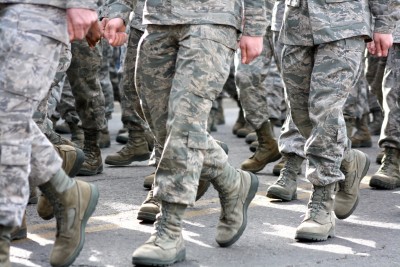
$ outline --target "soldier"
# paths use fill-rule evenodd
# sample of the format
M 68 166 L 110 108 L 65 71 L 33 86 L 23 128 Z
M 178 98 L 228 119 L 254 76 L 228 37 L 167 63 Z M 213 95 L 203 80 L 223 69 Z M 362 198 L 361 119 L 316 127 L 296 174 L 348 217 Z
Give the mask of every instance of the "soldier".
M 399 84 L 400 66 L 400 33 L 399 24 L 398 22 L 394 35 L 394 45 L 390 48 L 386 63 L 385 73 L 383 77 L 382 90 L 384 117 L 381 133 L 379 141 L 379 145 L 384 151 L 382 160 L 382 164 L 377 172 L 373 175 L 371 177 L 369 185 L 374 188 L 385 189 L 392 189 L 400 187 L 400 109 L 399 105 L 400 99 L 400 88 Z M 370 51 L 374 53 L 374 47 L 370 47 Z
M 386 0 L 354 1 L 339 2 L 335 1 L 320 2 L 313 0 L 288 1 L 285 10 L 284 21 L 280 37 L 285 46 L 282 55 L 282 73 L 287 92 L 293 120 L 302 135 L 306 138 L 305 153 L 307 161 L 306 178 L 314 185 L 305 218 L 296 231 L 295 240 L 323 240 L 335 235 L 335 221 L 333 210 L 339 219 L 344 219 L 351 215 L 357 206 L 359 198 L 359 184 L 369 169 L 369 160 L 367 155 L 360 151 L 350 148 L 350 142 L 346 135 L 346 129 L 342 110 L 350 90 L 356 83 L 365 47 L 365 40 L 372 38 L 379 49 L 377 56 L 386 56 L 392 40 L 393 23 L 388 15 L 390 8 Z M 370 21 L 370 5 L 375 19 L 374 33 L 372 36 Z M 334 199 L 336 182 L 340 187 Z
M 70 1 L 62 2 L 49 0 L 34 5 L 32 1 L 12 1 L 2 0 L 0 6 L 0 96 L 2 105 L 0 107 L 0 144 L 1 152 L 0 173 L 2 184 L 0 192 L 0 265 L 9 267 L 10 232 L 13 227 L 20 226 L 29 195 L 29 184 L 37 185 L 54 206 L 57 225 L 57 235 L 50 258 L 51 266 L 66 266 L 72 264 L 82 248 L 84 240 L 85 226 L 96 206 L 98 198 L 98 191 L 96 186 L 88 183 L 71 179 L 61 168 L 61 159 L 51 144 L 33 121 L 32 116 L 39 103 L 46 95 L 56 72 L 62 44 L 66 44 L 71 40 L 84 38 L 88 28 L 97 21 L 96 6 L 92 1 Z
M 154 194 L 161 203 L 161 211 L 155 224 L 156 231 L 147 242 L 133 253 L 133 263 L 139 265 L 168 265 L 185 259 L 185 249 L 182 233 L 182 219 L 187 206 L 194 203 L 200 177 L 210 180 L 219 193 L 222 207 L 220 220 L 217 229 L 217 243 L 224 247 L 230 246 L 240 238 L 246 226 L 246 211 L 257 190 L 258 180 L 255 175 L 241 170 L 236 170 L 228 163 L 226 154 L 223 150 L 207 132 L 207 121 L 213 101 L 219 95 L 228 76 L 232 57 L 237 46 L 238 34 L 244 24 L 244 32 L 239 41 L 242 53 L 242 63 L 249 63 L 262 51 L 262 37 L 265 32 L 265 9 L 263 1 L 246 1 L 244 12 L 246 19 L 242 21 L 242 1 L 230 1 L 222 4 L 218 1 L 192 1 L 180 1 L 172 6 L 169 1 L 147 2 L 144 17 L 147 28 L 139 49 L 136 73 L 136 82 L 139 95 L 142 101 L 147 108 L 143 109 L 158 143 L 163 145 L 163 151 L 156 172 Z M 114 45 L 121 44 L 124 40 L 124 21 L 118 18 L 109 21 L 105 29 L 105 37 Z

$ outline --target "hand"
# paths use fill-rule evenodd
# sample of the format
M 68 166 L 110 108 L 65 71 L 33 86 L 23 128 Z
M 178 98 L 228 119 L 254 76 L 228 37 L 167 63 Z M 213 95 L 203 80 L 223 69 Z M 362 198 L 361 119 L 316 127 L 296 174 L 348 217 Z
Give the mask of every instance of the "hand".
M 96 11 L 87 9 L 75 8 L 67 9 L 67 16 L 68 30 L 70 41 L 77 40 L 82 40 L 86 35 L 89 29 L 93 23 L 97 22 L 98 17 Z
M 374 33 L 373 38 L 373 42 L 367 44 L 368 51 L 373 55 L 375 55 L 379 57 L 385 57 L 388 55 L 388 51 L 390 47 L 391 47 L 393 43 L 393 39 L 392 34 L 391 34 Z
M 100 41 L 103 34 L 103 30 L 100 24 L 100 22 L 96 22 L 98 23 L 93 23 L 88 32 L 86 36 L 87 43 L 88 43 L 91 48 L 95 47 L 99 41 Z
M 252 61 L 258 56 L 260 55 L 263 49 L 263 37 L 259 36 L 242 36 L 242 37 L 239 42 L 239 46 L 241 50 L 241 60 L 242 64 L 248 64 Z
M 126 28 L 122 19 L 118 18 L 116 18 L 109 20 L 105 21 L 103 26 L 104 28 L 104 36 L 108 41 L 110 45 L 115 46 L 120 46 L 124 44 L 127 40 L 127 36 L 126 31 L 125 33 Z

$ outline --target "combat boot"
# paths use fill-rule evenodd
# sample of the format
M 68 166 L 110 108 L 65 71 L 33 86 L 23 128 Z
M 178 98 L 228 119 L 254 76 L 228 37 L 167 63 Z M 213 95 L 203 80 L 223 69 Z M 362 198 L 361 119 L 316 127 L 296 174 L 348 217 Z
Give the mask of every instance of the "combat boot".
M 367 155 L 360 151 L 355 149 L 351 149 L 351 150 L 347 152 L 341 164 L 341 170 L 345 176 L 345 180 L 339 182 L 339 189 L 336 194 L 335 201 L 335 209 L 334 209 L 337 219 L 345 219 L 351 215 L 357 207 L 359 200 L 359 188 L 361 181 L 366 175 L 370 165 L 370 161 Z
M 382 164 L 378 170 L 371 178 L 369 184 L 372 187 L 380 189 L 392 189 L 400 187 L 400 150 L 395 148 L 385 147 L 384 154 L 382 160 Z
M 62 168 L 68 176 L 72 178 L 76 176 L 80 169 L 84 161 L 84 152 L 78 148 L 76 148 L 66 145 L 55 145 L 54 147 L 57 152 L 62 159 L 63 160 L 62 164 Z M 45 220 L 49 220 L 53 218 L 54 214 L 53 207 L 47 198 L 42 194 L 39 197 L 37 205 L 37 212 L 40 217 Z
M 11 239 L 11 241 L 24 239 L 27 238 L 27 226 L 26 217 L 26 213 L 25 211 L 22 221 L 21 226 L 18 227 L 14 227 L 10 235 Z M 2 266 L 1 264 L 0 266 Z
M 110 133 L 109 132 L 108 127 L 105 128 L 100 131 L 100 133 L 98 143 L 99 147 L 102 148 L 106 148 L 110 147 L 111 143 Z
M 84 149 L 83 149 L 85 156 L 85 160 L 80 170 L 77 175 L 86 176 L 90 176 L 98 174 L 103 172 L 103 164 L 102 160 L 100 147 L 98 145 L 97 140 L 98 142 L 99 133 L 93 133 L 85 130 L 85 134 Z
M 241 138 L 245 138 L 249 133 L 254 132 L 254 128 L 248 123 L 246 122 L 244 126 L 241 128 L 237 130 L 237 137 Z
M 159 205 L 158 201 L 154 198 L 153 193 L 153 189 L 151 189 L 148 193 L 148 194 L 145 200 L 139 209 L 137 219 L 143 221 L 152 223 L 156 220 L 156 216 L 159 212 Z M 200 199 L 207 191 L 211 183 L 207 180 L 200 179 L 197 191 L 196 197 L 196 201 Z M 153 184 L 149 187 L 151 188 Z M 153 180 L 154 182 L 154 178 L 153 176 Z M 155 172 L 154 175 L 155 177 Z
M 121 144 L 126 144 L 128 142 L 129 138 L 129 132 L 127 131 L 128 132 L 124 132 L 118 133 L 118 134 L 116 138 L 116 141 Z
M 372 141 L 368 126 L 369 119 L 368 114 L 364 114 L 361 119 L 356 118 L 356 127 L 357 131 L 355 132 L 351 138 L 352 146 L 352 148 L 365 147 L 372 147 Z
M 247 225 L 247 210 L 250 203 L 255 196 L 258 188 L 258 179 L 256 175 L 242 170 L 236 170 L 228 164 L 220 176 L 211 180 L 211 182 L 216 190 L 218 191 L 221 205 L 221 213 L 217 228 L 216 242 L 222 247 L 228 247 L 235 243 L 242 235 Z
M 238 117 L 232 129 L 232 133 L 235 135 L 237 135 L 237 131 L 245 126 L 246 122 L 244 117 L 243 110 L 240 105 L 239 107 L 239 112 Z
M 382 110 L 379 108 L 372 110 L 371 111 L 373 118 L 372 122 L 369 123 L 369 126 L 370 134 L 375 135 L 380 135 L 383 121 L 383 117 L 384 118 Z
M 304 219 L 301 224 L 297 227 L 296 231 L 295 238 L 300 241 L 323 241 L 328 239 L 328 237 L 334 237 L 335 233 L 335 216 L 333 212 L 335 183 L 324 186 L 319 186 L 313 185 L 313 191 L 310 197 L 307 207 L 308 208 Z
M 145 176 L 144 180 L 143 185 L 146 189 L 151 189 L 152 186 L 154 182 L 155 176 L 155 171 L 153 172 L 149 175 Z
M 173 263 L 185 260 L 186 252 L 182 235 L 182 223 L 184 214 L 187 206 L 182 204 L 170 203 L 163 201 L 161 205 L 161 213 L 157 216 L 157 220 L 154 225 L 155 231 L 147 241 L 133 252 L 132 259 L 132 264 L 139 266 L 165 266 L 173 264 Z
M 148 193 L 146 198 L 140 207 L 138 213 L 137 219 L 143 221 L 152 223 L 156 221 L 156 216 L 160 211 L 160 205 L 158 201 L 154 198 L 153 193 L 153 189 L 151 189 Z
M 380 165 L 381 163 L 382 165 L 382 161 L 385 153 L 384 149 L 380 151 L 377 155 L 376 159 L 376 163 Z
M 11 239 L 10 234 L 12 230 L 12 227 L 7 227 L 0 225 L 0 266 L 3 267 L 11 267 L 10 258 L 10 245 Z
M 78 256 L 83 246 L 85 239 L 85 229 L 87 222 L 94 211 L 98 201 L 99 195 L 97 186 L 92 184 L 77 180 L 76 179 L 74 185 L 70 188 L 61 193 L 57 191 L 50 181 L 39 186 L 40 189 L 46 197 L 47 197 L 54 208 L 54 213 L 56 220 L 57 230 L 55 240 L 50 258 L 50 264 L 53 266 L 70 266 Z
M 255 151 L 256 153 L 259 144 L 258 139 L 257 141 L 254 141 L 250 144 L 249 149 L 250 151 L 254 153 Z
M 254 130 L 253 132 L 251 132 L 246 136 L 245 141 L 247 144 L 251 144 L 253 142 L 257 140 L 257 134 Z
M 149 159 L 151 154 L 150 147 L 146 139 L 144 132 L 135 131 L 130 129 L 129 134 L 129 138 L 127 144 L 123 146 L 121 150 L 113 154 L 108 155 L 105 160 L 106 164 L 117 166 L 123 166 L 128 165 L 135 161 L 144 161 Z
M 276 140 L 274 139 L 270 123 L 269 121 L 264 122 L 260 128 L 256 130 L 257 135 L 259 144 L 255 153 L 248 159 L 244 161 L 241 165 L 241 169 L 255 173 L 261 171 L 268 163 L 273 162 L 281 158 L 281 154 L 280 154 Z
M 293 153 L 285 154 L 282 158 L 286 158 L 284 166 L 280 172 L 279 177 L 275 183 L 268 188 L 266 196 L 270 198 L 276 199 L 280 199 L 286 201 L 290 201 L 297 198 L 297 185 L 296 178 L 297 180 L 297 175 L 301 169 L 301 165 L 304 159 L 301 157 Z

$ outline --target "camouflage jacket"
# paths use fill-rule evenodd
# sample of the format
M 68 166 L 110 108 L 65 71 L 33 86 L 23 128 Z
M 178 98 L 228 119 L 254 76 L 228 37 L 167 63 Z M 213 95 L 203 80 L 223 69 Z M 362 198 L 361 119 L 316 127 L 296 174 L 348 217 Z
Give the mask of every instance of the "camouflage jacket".
M 334 41 L 357 36 L 365 36 L 366 40 L 372 38 L 372 28 L 374 32 L 385 33 L 392 33 L 394 29 L 394 20 L 390 13 L 390 10 L 398 10 L 399 6 L 399 0 L 287 0 L 286 4 L 282 30 L 280 35 L 282 43 L 290 45 L 303 45 L 310 46 Z M 372 15 L 375 19 L 375 24 L 371 25 Z
M 0 0 L 0 3 L 15 4 L 27 4 L 42 5 L 55 7 L 64 9 L 71 8 L 81 8 L 88 9 L 97 10 L 97 0 Z
M 267 22 L 265 0 L 244 0 L 244 7 L 241 0 L 147 0 L 143 12 L 143 24 L 171 25 L 190 24 L 215 24 L 228 25 L 234 27 L 240 31 L 245 35 L 252 36 L 262 36 L 266 33 Z M 127 23 L 130 12 L 136 4 L 136 0 L 108 0 L 108 6 L 106 15 L 111 18 L 120 17 Z M 243 23 L 243 17 L 247 18 Z

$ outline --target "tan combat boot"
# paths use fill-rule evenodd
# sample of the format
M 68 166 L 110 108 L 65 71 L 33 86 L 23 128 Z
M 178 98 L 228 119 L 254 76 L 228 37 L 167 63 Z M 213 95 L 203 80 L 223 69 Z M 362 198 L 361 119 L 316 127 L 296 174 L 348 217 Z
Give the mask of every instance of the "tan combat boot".
M 246 122 L 244 126 L 241 128 L 237 130 L 237 137 L 241 138 L 245 138 L 249 133 L 254 132 L 255 129 L 247 122 Z
M 363 115 L 361 119 L 356 118 L 356 127 L 357 131 L 355 132 L 351 138 L 352 146 L 352 148 L 365 147 L 372 147 L 372 141 L 368 126 L 369 120 L 368 113 Z
M 131 130 L 129 132 L 129 138 L 127 144 L 123 146 L 121 150 L 113 154 L 108 155 L 105 160 L 105 163 L 110 165 L 117 166 L 123 166 L 128 165 L 136 161 L 144 161 L 149 159 L 151 154 L 150 146 L 146 139 L 146 133 L 137 131 Z
M 253 142 L 257 140 L 257 134 L 254 130 L 253 132 L 251 132 L 246 136 L 245 141 L 247 144 L 251 144 Z
M 308 208 L 304 219 L 301 224 L 297 228 L 295 238 L 300 241 L 323 241 L 328 239 L 328 237 L 334 237 L 335 233 L 335 216 L 333 212 L 335 183 L 324 186 L 313 186 L 313 191 L 311 195 L 307 206 Z
M 351 215 L 356 208 L 358 204 L 359 200 L 359 186 L 362 180 L 365 176 L 369 168 L 370 162 L 368 156 L 364 153 L 356 149 L 352 149 L 347 152 L 343 160 L 342 159 L 341 170 L 345 176 L 345 180 L 339 182 L 339 189 L 336 194 L 335 201 L 335 206 L 334 210 L 337 218 L 340 219 L 345 219 Z
M 293 153 L 285 154 L 282 158 L 286 158 L 284 166 L 280 172 L 280 175 L 276 182 L 268 188 L 266 196 L 270 198 L 276 199 L 280 199 L 286 201 L 290 201 L 297 198 L 297 175 L 301 169 L 301 165 L 304 159 L 301 157 Z
M 98 201 L 99 195 L 98 190 L 96 185 L 87 183 L 82 181 L 76 180 L 75 184 L 64 192 L 60 193 L 56 190 L 50 182 L 44 184 L 39 186 L 40 189 L 49 200 L 54 208 L 54 213 L 56 218 L 57 228 L 56 237 L 50 258 L 50 264 L 53 266 L 70 266 L 78 256 L 83 246 L 85 238 L 85 229 L 87 222 L 94 211 Z
M 255 196 L 258 188 L 258 179 L 256 175 L 242 170 L 235 170 L 232 166 L 227 165 L 222 175 L 216 178 L 211 180 L 211 182 L 216 190 L 218 191 L 221 205 L 221 213 L 217 228 L 216 242 L 222 247 L 228 247 L 235 243 L 242 235 L 247 225 L 247 210 L 250 203 Z
M 84 155 L 83 151 L 78 148 L 75 148 L 71 146 L 65 145 L 55 145 L 54 147 L 57 152 L 63 160 L 62 168 L 69 177 L 73 178 L 77 174 L 81 167 L 84 161 Z M 38 198 L 37 210 L 38 214 L 41 218 L 45 220 L 51 220 L 54 216 L 53 207 L 47 198 L 42 194 Z
M 281 155 L 279 151 L 277 143 L 273 136 L 271 125 L 269 121 L 263 123 L 260 129 L 256 129 L 259 144 L 255 153 L 248 159 L 244 161 L 241 165 L 241 169 L 255 173 L 261 171 L 268 163 L 273 162 L 281 158 Z
M 182 221 L 187 206 L 180 204 L 170 203 L 163 201 L 161 205 L 161 213 L 157 216 L 157 220 L 154 225 L 155 231 L 147 241 L 133 252 L 132 259 L 132 264 L 139 266 L 166 266 L 181 261 L 185 260 L 186 252 L 182 235 Z
M 382 164 L 376 173 L 373 175 L 371 177 L 369 184 L 372 187 L 380 189 L 392 189 L 400 187 L 400 150 L 395 148 L 385 147 L 384 154 L 382 160 Z
M 137 220 L 141 220 L 147 222 L 153 223 L 156 219 L 156 215 L 160 212 L 160 206 L 157 200 L 154 198 L 153 193 L 153 189 L 151 189 L 148 193 L 148 194 L 145 200 L 142 204 L 138 212 Z M 196 201 L 200 199 L 207 191 L 211 183 L 207 180 L 203 180 L 201 179 L 200 178 L 196 197 Z M 153 180 L 154 182 L 154 178 L 153 176 Z M 154 175 L 155 177 L 155 172 Z
M 12 230 L 12 228 L 11 227 L 7 227 L 0 225 L 0 266 L 3 267 L 11 267 L 10 258 L 10 245 L 11 239 L 10 234 Z
M 77 175 L 86 176 L 90 176 L 98 174 L 103 172 L 103 165 L 100 148 L 98 144 L 99 132 L 85 131 L 85 135 L 84 148 L 83 150 L 85 155 L 85 160 L 80 170 Z

